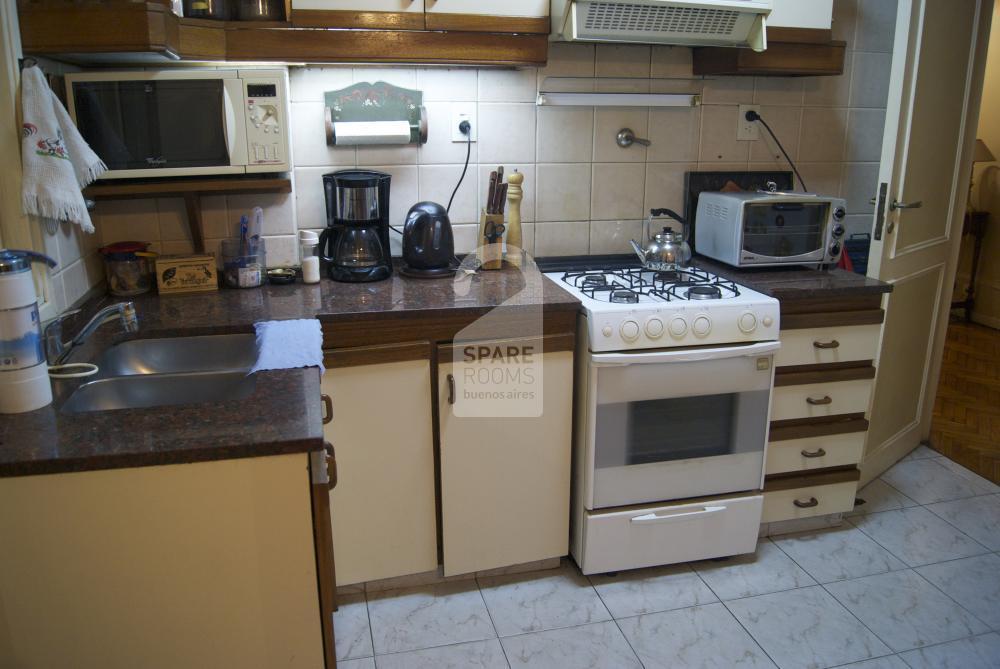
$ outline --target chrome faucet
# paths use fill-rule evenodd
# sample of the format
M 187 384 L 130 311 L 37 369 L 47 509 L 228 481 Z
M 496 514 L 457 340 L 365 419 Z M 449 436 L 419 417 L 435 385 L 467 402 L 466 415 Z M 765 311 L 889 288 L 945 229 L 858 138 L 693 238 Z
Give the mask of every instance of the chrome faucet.
M 49 365 L 53 366 L 63 364 L 71 352 L 78 346 L 82 344 L 103 324 L 110 318 L 115 317 L 120 321 L 125 332 L 134 334 L 139 328 L 138 319 L 133 301 L 128 301 L 110 305 L 104 308 L 94 315 L 75 337 L 68 342 L 64 342 L 62 338 L 62 328 L 63 322 L 66 318 L 79 312 L 79 310 L 67 312 L 56 318 L 47 324 L 44 330 L 46 357 Z

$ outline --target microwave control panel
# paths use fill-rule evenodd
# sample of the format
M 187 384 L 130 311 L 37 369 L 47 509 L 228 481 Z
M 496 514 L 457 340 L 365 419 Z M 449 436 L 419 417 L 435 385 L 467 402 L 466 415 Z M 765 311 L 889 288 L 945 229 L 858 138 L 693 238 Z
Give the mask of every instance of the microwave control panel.
M 272 171 L 277 166 L 283 166 L 287 169 L 289 154 L 288 134 L 289 126 L 286 111 L 285 89 L 284 82 L 278 78 L 244 77 L 246 126 L 249 171 Z M 256 170 L 252 166 L 260 166 Z

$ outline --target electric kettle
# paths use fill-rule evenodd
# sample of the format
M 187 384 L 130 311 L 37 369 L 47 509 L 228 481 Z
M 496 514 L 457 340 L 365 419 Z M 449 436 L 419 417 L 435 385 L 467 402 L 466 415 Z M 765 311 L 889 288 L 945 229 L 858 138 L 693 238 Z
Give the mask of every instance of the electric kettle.
M 453 276 L 456 270 L 453 264 L 454 252 L 454 239 L 449 217 L 444 207 L 434 202 L 419 202 L 410 209 L 405 219 L 402 236 L 402 251 L 404 266 L 400 271 L 404 275 L 416 278 L 431 278 Z
M 630 244 L 642 263 L 645 269 L 656 271 L 670 271 L 684 266 L 690 261 L 692 254 L 690 247 L 686 240 L 686 232 L 687 224 L 684 219 L 670 209 L 650 209 L 650 216 L 643 223 L 643 239 L 648 245 L 644 248 L 636 240 L 630 240 Z M 662 231 L 650 237 L 650 230 L 653 224 L 653 218 L 665 215 L 682 224 L 685 231 L 678 233 L 665 226 Z

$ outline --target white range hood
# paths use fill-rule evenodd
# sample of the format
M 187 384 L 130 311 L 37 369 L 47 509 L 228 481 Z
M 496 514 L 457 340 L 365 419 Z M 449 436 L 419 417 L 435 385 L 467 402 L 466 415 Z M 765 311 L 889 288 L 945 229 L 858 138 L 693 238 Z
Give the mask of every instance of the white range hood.
M 552 0 L 551 14 L 554 40 L 704 46 L 748 47 L 756 51 L 766 50 L 766 20 L 772 9 L 772 0 Z

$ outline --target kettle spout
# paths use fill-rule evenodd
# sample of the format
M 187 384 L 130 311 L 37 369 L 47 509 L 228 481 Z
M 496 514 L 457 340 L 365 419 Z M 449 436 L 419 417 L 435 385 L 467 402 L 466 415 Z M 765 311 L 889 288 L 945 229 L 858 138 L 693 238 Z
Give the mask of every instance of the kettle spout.
M 646 255 L 644 249 L 639 245 L 640 244 L 631 238 L 629 241 L 635 253 L 644 265 L 646 261 Z

